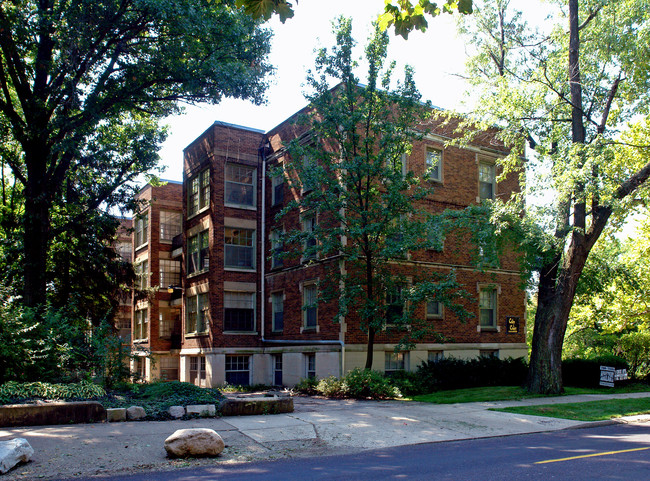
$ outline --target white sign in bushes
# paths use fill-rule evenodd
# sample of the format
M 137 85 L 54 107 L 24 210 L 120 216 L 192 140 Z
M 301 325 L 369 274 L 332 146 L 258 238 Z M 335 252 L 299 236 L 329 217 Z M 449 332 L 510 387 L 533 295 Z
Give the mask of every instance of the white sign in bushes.
M 614 387 L 615 380 L 616 381 L 628 380 L 627 369 L 616 369 L 615 367 L 607 366 L 600 366 L 600 385 L 607 387 Z

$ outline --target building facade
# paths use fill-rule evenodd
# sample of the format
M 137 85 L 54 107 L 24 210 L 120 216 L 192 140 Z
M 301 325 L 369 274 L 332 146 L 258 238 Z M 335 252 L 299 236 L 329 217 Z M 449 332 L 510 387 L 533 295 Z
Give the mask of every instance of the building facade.
M 335 302 L 319 303 L 319 286 L 340 261 L 277 257 L 279 232 L 291 229 L 311 230 L 320 220 L 306 213 L 295 212 L 277 220 L 277 215 L 291 199 L 304 194 L 281 177 L 268 175 L 288 160 L 283 144 L 306 133 L 289 120 L 268 132 L 217 122 L 184 149 L 184 183 L 144 188 L 139 195 L 149 206 L 134 218 L 134 262 L 141 279 L 139 292 L 148 287 L 147 295 L 137 294 L 133 301 L 133 348 L 144 355 L 136 367 L 144 379 L 177 379 L 205 386 L 240 384 L 292 385 L 305 377 L 338 375 L 365 364 L 367 337 L 354 313 L 334 323 Z M 497 266 L 477 271 L 464 237 L 449 235 L 440 248 L 415 253 L 395 262 L 395 270 L 403 275 L 456 272 L 457 279 L 475 298 L 464 305 L 475 316 L 464 324 L 438 302 L 422 302 L 415 314 L 430 321 L 438 334 L 419 340 L 413 350 L 394 352 L 399 336 L 387 330 L 376 335 L 373 368 L 381 371 L 414 370 L 421 362 L 450 356 L 462 358 L 492 355 L 504 358 L 525 356 L 525 299 L 516 256 L 510 252 L 502 255 Z M 507 197 L 520 188 L 514 174 L 497 182 L 496 159 L 506 153 L 490 131 L 478 137 L 472 144 L 462 148 L 444 146 L 454 135 L 454 127 L 435 122 L 429 134 L 414 145 L 405 167 L 418 175 L 434 171 L 435 192 L 423 201 L 430 212 L 464 208 L 485 198 Z M 174 219 L 173 226 L 164 232 L 162 219 Z

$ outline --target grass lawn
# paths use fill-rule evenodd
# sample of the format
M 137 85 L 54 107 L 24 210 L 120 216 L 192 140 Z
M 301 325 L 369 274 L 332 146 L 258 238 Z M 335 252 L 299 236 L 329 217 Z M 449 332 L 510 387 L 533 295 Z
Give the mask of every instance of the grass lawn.
M 409 400 L 439 404 L 448 404 L 459 403 L 501 401 L 543 397 L 543 395 L 531 394 L 525 391 L 523 388 L 515 386 L 491 386 L 485 387 L 440 391 L 428 394 L 414 396 L 407 399 Z M 643 384 L 631 384 L 627 386 L 614 388 L 580 388 L 566 387 L 564 395 L 589 394 L 609 394 L 650 391 L 650 386 Z
M 607 420 L 618 417 L 625 416 L 630 416 L 642 414 L 650 414 L 650 398 L 639 398 L 637 399 L 614 399 L 602 401 L 593 401 L 589 402 L 548 405 L 494 409 L 493 410 L 513 413 L 560 418 L 584 421 L 592 421 Z

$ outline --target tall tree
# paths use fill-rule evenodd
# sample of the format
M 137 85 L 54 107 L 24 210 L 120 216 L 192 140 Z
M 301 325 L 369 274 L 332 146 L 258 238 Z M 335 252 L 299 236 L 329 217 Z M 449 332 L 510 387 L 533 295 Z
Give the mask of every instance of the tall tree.
M 386 62 L 388 35 L 377 28 L 364 50 L 368 71 L 363 87 L 354 73 L 356 63 L 353 57 L 353 42 L 350 19 L 340 19 L 335 27 L 337 46 L 318 52 L 315 69 L 306 80 L 312 92 L 306 96 L 309 103 L 306 115 L 300 119 L 309 129 L 309 142 L 298 138 L 287 145 L 290 158 L 284 167 L 289 182 L 298 190 L 307 193 L 285 207 L 283 215 L 307 212 L 319 222 L 310 229 L 288 231 L 285 236 L 285 243 L 305 246 L 295 250 L 304 258 L 329 263 L 331 271 L 320 286 L 325 298 L 335 299 L 338 305 L 337 319 L 352 315 L 360 317 L 361 325 L 368 335 L 366 368 L 372 368 L 375 335 L 390 325 L 402 336 L 401 345 L 408 345 L 412 339 L 432 332 L 431 323 L 415 317 L 413 311 L 427 299 L 438 301 L 462 318 L 468 314 L 456 301 L 463 293 L 453 274 L 436 276 L 415 276 L 408 287 L 397 266 L 407 252 L 441 247 L 443 236 L 441 226 L 423 209 L 421 200 L 431 191 L 411 171 L 407 172 L 404 162 L 414 142 L 426 133 L 425 121 L 431 112 L 430 106 L 421 102 L 409 68 L 405 69 L 403 79 L 393 88 L 391 76 L 394 65 Z
M 590 252 L 612 216 L 620 218 L 631 208 L 634 200 L 645 194 L 647 180 L 650 175 L 649 144 L 646 140 L 628 141 L 621 137 L 621 131 L 642 129 L 650 98 L 647 86 L 650 79 L 650 23 L 646 1 L 634 0 L 611 2 L 596 0 L 576 0 L 558 1 L 553 4 L 555 24 L 548 31 L 538 34 L 521 22 L 519 15 L 508 15 L 508 0 L 500 0 L 477 9 L 464 28 L 479 49 L 470 64 L 470 78 L 481 95 L 476 114 L 485 121 L 503 127 L 502 138 L 513 147 L 513 154 L 503 162 L 507 169 L 522 154 L 525 142 L 530 148 L 526 176 L 529 203 L 522 221 L 530 234 L 524 244 L 530 247 L 531 264 L 538 273 L 537 303 L 527 389 L 541 393 L 558 393 L 562 391 L 561 362 L 563 341 L 577 286 Z M 494 204 L 495 216 L 508 212 L 515 215 L 524 209 L 524 196 L 507 205 Z M 641 122 L 631 127 L 630 122 Z
M 21 184 L 25 203 L 22 218 L 24 265 L 24 301 L 29 307 L 44 304 L 46 295 L 46 266 L 50 242 L 55 235 L 80 222 L 96 208 L 113 206 L 129 194 L 129 182 L 154 166 L 157 160 L 156 150 L 165 135 L 158 121 L 178 109 L 178 101 L 200 101 L 217 102 L 224 96 L 247 98 L 260 103 L 266 86 L 265 77 L 271 68 L 265 61 L 269 49 L 269 32 L 260 28 L 255 21 L 235 8 L 233 1 L 187 0 L 109 0 L 105 1 L 13 0 L 0 4 L 0 134 L 4 148 L 3 164 L 10 167 L 14 178 Z M 70 204 L 63 211 L 68 215 L 52 226 L 55 206 Z

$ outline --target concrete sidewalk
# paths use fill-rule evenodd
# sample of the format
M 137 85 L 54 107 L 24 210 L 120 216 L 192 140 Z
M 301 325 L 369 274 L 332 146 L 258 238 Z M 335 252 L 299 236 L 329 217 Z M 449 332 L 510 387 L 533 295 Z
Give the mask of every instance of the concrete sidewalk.
M 412 402 L 336 400 L 308 397 L 294 397 L 295 412 L 288 414 L 217 418 L 181 421 L 111 423 L 0 429 L 0 440 L 16 437 L 26 437 L 35 451 L 32 461 L 3 475 L 2 480 L 31 479 L 60 479 L 152 469 L 161 470 L 192 466 L 290 457 L 340 454 L 369 449 L 428 442 L 437 442 L 558 430 L 590 424 L 584 422 L 489 411 L 489 408 L 589 401 L 618 398 L 650 397 L 650 392 L 612 395 L 586 395 L 531 399 L 516 401 L 438 405 Z M 227 446 L 220 457 L 212 459 L 168 460 L 163 447 L 164 439 L 179 428 L 208 427 L 220 433 Z M 635 421 L 650 420 L 649 415 Z

